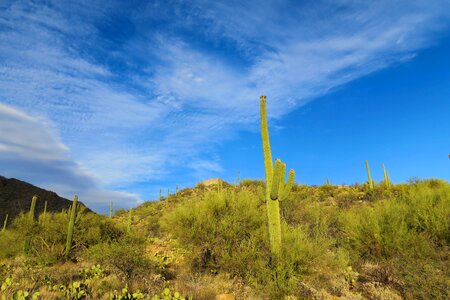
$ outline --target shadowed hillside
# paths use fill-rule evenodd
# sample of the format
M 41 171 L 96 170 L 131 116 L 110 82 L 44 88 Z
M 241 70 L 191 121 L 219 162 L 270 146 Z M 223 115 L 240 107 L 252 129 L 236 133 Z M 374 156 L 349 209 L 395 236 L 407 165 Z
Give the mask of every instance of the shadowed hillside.
M 0 220 L 4 220 L 5 216 L 8 214 L 10 220 L 14 219 L 17 215 L 30 209 L 30 205 L 33 195 L 37 195 L 38 199 L 36 205 L 36 213 L 39 214 L 44 210 L 45 201 L 47 201 L 47 211 L 53 212 L 57 212 L 63 209 L 68 209 L 72 202 L 72 201 L 59 196 L 54 192 L 45 190 L 23 181 L 12 178 L 10 179 L 0 176 Z

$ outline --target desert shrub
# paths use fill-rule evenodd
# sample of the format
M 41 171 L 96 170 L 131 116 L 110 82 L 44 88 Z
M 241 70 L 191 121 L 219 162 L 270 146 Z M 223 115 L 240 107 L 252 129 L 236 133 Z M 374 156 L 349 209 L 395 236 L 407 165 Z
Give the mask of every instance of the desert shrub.
M 246 190 L 235 192 L 230 190 L 222 196 L 216 192 L 209 192 L 200 200 L 181 205 L 163 217 L 161 222 L 164 229 L 185 244 L 192 252 L 191 260 L 196 270 L 215 274 L 223 272 L 246 279 L 248 283 L 274 298 L 290 294 L 295 294 L 296 288 L 300 280 L 313 273 L 318 274 L 327 270 L 340 268 L 347 263 L 342 261 L 335 252 L 329 250 L 335 241 L 327 236 L 329 222 L 320 220 L 320 211 L 313 218 L 315 223 L 305 226 L 283 226 L 283 259 L 276 261 L 274 257 L 270 256 L 265 205 L 262 205 L 257 195 Z
M 145 255 L 145 239 L 136 235 L 126 234 L 118 240 L 113 242 L 102 242 L 87 249 L 85 254 L 88 258 L 97 262 L 113 270 L 120 272 L 125 280 L 126 280 L 130 286 L 136 277 L 144 276 L 149 273 L 157 269 Z
M 450 186 L 446 184 L 434 184 L 430 186 L 428 182 L 415 182 L 409 188 L 391 199 L 378 201 L 372 205 L 367 204 L 363 206 L 351 208 L 341 214 L 340 221 L 344 234 L 339 244 L 350 252 L 354 261 L 361 263 L 365 260 L 384 263 L 390 265 L 398 282 L 403 282 L 394 286 L 407 298 L 426 298 L 432 295 L 441 295 L 436 298 L 442 298 L 449 286 L 445 278 L 449 274 L 448 269 L 449 265 L 448 261 L 442 253 L 446 253 L 449 245 L 450 223 Z
M 23 236 L 18 232 L 10 229 L 3 232 L 0 232 L 0 259 L 5 259 L 14 257 L 23 251 L 23 240 L 24 242 Z

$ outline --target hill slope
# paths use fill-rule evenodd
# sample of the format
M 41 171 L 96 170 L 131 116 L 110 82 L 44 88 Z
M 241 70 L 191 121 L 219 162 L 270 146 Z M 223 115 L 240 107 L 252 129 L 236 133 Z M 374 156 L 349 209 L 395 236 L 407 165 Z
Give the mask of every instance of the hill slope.
M 38 200 L 36 204 L 36 215 L 43 211 L 45 201 L 47 201 L 47 211 L 56 212 L 60 211 L 63 209 L 68 209 L 72 202 L 72 201 L 59 196 L 55 192 L 46 190 L 20 180 L 12 178 L 10 179 L 0 176 L 0 220 L 2 223 L 7 213 L 9 216 L 9 220 L 11 220 L 16 216 L 22 212 L 25 212 L 29 210 L 33 195 L 38 195 Z

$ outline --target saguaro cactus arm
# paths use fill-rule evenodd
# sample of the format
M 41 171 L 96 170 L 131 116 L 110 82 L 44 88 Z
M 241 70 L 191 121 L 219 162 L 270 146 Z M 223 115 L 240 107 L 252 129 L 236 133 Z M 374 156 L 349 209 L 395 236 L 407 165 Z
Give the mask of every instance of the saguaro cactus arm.
M 287 199 L 293 187 L 295 178 L 295 172 L 292 168 L 289 172 L 287 184 L 285 185 L 282 193 L 280 199 L 280 201 Z

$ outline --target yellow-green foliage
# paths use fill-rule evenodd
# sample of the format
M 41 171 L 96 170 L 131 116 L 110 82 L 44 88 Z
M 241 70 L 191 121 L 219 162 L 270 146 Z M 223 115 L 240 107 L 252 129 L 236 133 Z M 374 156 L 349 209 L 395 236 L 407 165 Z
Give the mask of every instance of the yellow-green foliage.
M 408 184 L 396 184 L 387 189 L 384 185 L 377 185 L 369 191 L 367 185 L 335 186 L 330 184 L 314 187 L 294 185 L 289 198 L 280 202 L 281 228 L 283 238 L 282 255 L 277 260 L 269 259 L 271 253 L 267 220 L 267 208 L 258 193 L 265 185 L 260 181 L 243 180 L 238 186 L 205 186 L 200 189 L 185 189 L 171 196 L 171 206 L 161 202 L 145 203 L 133 211 L 133 231 L 127 232 L 127 211 L 118 212 L 114 218 L 78 211 L 75 216 L 70 260 L 65 259 L 64 252 L 70 215 L 66 211 L 46 214 L 47 223 L 31 221 L 28 214 L 21 214 L 9 223 L 8 230 L 0 234 L 0 285 L 4 284 L 8 296 L 28 294 L 28 299 L 38 291 L 42 299 L 49 299 L 86 297 L 90 299 L 131 299 L 159 297 L 164 287 L 174 287 L 183 294 L 206 295 L 209 300 L 219 293 L 234 291 L 237 298 L 257 299 L 261 298 L 280 299 L 290 295 L 300 299 L 341 297 L 350 299 L 360 297 L 372 299 L 449 299 L 450 264 L 448 257 L 450 242 L 450 184 L 444 181 L 434 180 L 413 180 Z M 22 246 L 27 235 L 33 236 L 30 252 L 22 257 Z M 251 296 L 243 296 L 250 286 Z M 203 288 L 208 292 L 203 294 L 198 292 Z

